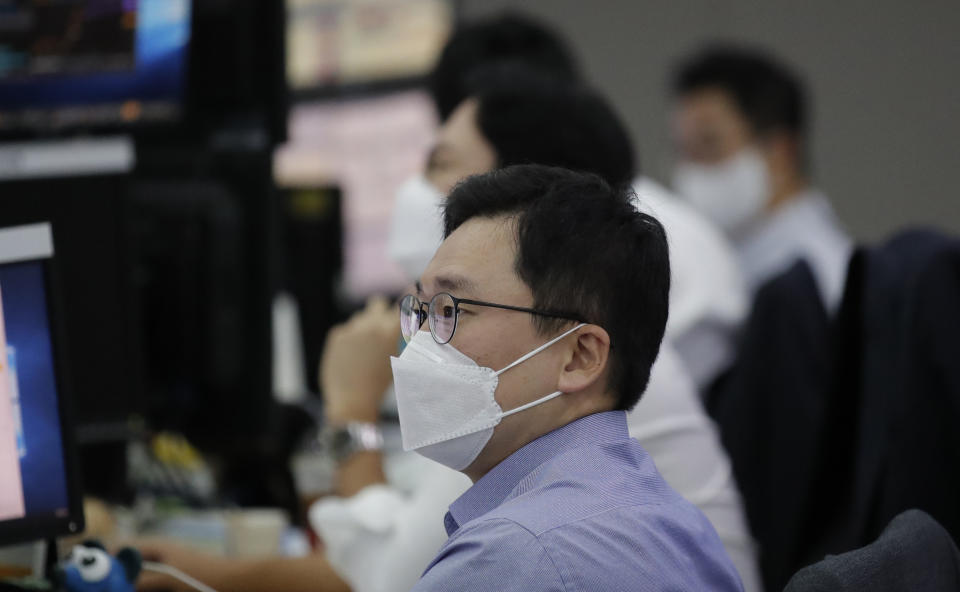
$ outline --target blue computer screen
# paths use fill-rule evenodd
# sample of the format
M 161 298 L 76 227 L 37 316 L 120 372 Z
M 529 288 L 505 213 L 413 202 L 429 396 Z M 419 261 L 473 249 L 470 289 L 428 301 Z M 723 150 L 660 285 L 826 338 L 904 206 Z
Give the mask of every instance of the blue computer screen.
M 190 30 L 190 0 L 64 0 L 56 3 L 14 2 L 10 6 L 0 2 L 0 25 L 6 34 L 0 42 L 0 129 L 39 126 L 98 124 L 165 119 L 178 117 L 184 89 Z
M 68 495 L 58 402 L 58 394 L 49 318 L 44 265 L 42 260 L 0 264 L 1 329 L 5 335 L 0 336 L 2 369 L 0 380 L 6 381 L 0 391 L 0 423 L 13 424 L 12 436 L 19 465 L 22 511 L 25 516 L 50 515 L 66 516 L 68 512 Z M 16 480 L 6 478 L 0 488 L 0 506 L 7 505 L 6 519 L 16 518 Z M 0 442 L 0 456 L 10 450 L 10 442 Z M 11 438 L 10 430 L 0 429 L 0 437 Z M 5 468 L 0 457 L 0 471 L 15 472 Z

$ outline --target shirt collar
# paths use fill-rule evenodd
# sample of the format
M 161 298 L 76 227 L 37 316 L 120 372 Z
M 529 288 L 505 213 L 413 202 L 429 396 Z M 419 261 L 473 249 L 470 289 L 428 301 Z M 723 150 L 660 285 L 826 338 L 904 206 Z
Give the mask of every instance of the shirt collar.
M 805 259 L 817 279 L 817 286 L 828 309 L 833 309 L 842 296 L 847 264 L 853 248 L 826 196 L 816 189 L 808 188 L 780 207 L 740 238 L 736 243 L 748 288 L 754 292 L 799 257 Z
M 444 522 L 448 537 L 462 525 L 487 513 L 506 501 L 518 484 L 537 467 L 569 450 L 580 446 L 629 439 L 625 411 L 610 411 L 585 416 L 534 440 L 512 454 L 485 475 L 451 505 Z

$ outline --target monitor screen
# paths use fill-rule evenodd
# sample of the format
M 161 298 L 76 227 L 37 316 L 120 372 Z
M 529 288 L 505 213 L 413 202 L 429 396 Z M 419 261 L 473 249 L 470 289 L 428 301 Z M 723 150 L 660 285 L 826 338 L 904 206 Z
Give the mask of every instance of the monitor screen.
M 288 143 L 278 150 L 275 159 L 275 177 L 279 186 L 298 189 L 336 185 L 342 190 L 343 253 L 342 290 L 349 300 L 361 302 L 373 294 L 399 294 L 410 284 L 401 269 L 388 255 L 387 243 L 396 192 L 406 179 L 422 171 L 434 139 L 437 124 L 433 103 L 425 91 L 411 90 L 380 96 L 299 104 L 291 110 Z
M 176 120 L 181 116 L 190 30 L 190 0 L 58 0 L 54 2 L 33 0 L 0 0 L 0 132 L 111 126 Z
M 286 0 L 287 28 L 287 79 L 291 88 L 296 91 L 346 84 L 356 84 L 423 76 L 431 69 L 452 28 L 453 10 L 448 0 Z
M 66 442 L 55 359 L 55 349 L 50 312 L 47 263 L 53 255 L 52 231 L 47 223 L 0 229 L 0 541 L 39 539 L 79 530 L 81 524 L 71 518 L 77 505 L 72 496 Z

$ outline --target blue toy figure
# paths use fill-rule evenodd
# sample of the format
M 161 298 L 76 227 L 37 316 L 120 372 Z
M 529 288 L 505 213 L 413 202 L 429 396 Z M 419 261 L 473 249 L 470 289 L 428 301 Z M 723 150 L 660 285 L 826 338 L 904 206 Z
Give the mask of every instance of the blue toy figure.
M 115 557 L 110 555 L 100 543 L 89 541 L 76 546 L 56 570 L 55 579 L 60 589 L 66 592 L 134 592 L 136 580 L 140 572 L 142 564 L 141 554 L 134 548 L 122 548 Z

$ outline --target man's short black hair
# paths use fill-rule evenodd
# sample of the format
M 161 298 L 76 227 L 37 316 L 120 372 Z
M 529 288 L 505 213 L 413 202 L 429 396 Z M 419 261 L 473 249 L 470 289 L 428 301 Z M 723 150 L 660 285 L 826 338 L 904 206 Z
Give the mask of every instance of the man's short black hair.
M 667 241 L 663 227 L 656 219 L 637 210 L 632 201 L 634 196 L 630 188 L 615 188 L 596 175 L 540 165 L 518 165 L 471 177 L 456 186 L 447 198 L 444 211 L 445 237 L 470 219 L 506 216 L 515 219 L 517 244 L 516 273 L 532 291 L 536 308 L 567 311 L 607 330 L 611 340 L 608 390 L 618 397 L 616 408 L 628 410 L 637 403 L 649 380 L 650 370 L 658 354 L 667 319 L 670 276 Z M 554 334 L 567 322 L 532 315 L 541 334 Z
M 536 69 L 569 79 L 579 79 L 578 68 L 571 52 L 562 38 L 547 26 L 530 17 L 511 12 L 507 12 L 491 18 L 469 22 L 458 27 L 446 44 L 429 78 L 429 87 L 441 120 L 446 120 L 452 112 L 467 96 L 466 82 L 475 69 L 490 63 L 505 60 L 521 61 Z
M 686 61 L 678 68 L 673 85 L 674 91 L 679 97 L 710 88 L 717 88 L 728 93 L 756 133 L 761 134 L 774 131 L 787 131 L 799 139 L 806 135 L 807 117 L 807 101 L 801 81 L 790 69 L 766 53 L 730 45 L 714 45 L 703 50 Z
M 636 168 L 635 155 L 629 134 L 613 108 L 600 94 L 581 84 L 557 77 L 517 62 L 500 62 L 478 69 L 468 80 L 469 97 L 478 101 L 477 126 L 496 153 L 498 168 L 518 164 L 543 164 L 598 174 L 614 187 L 632 183 Z

